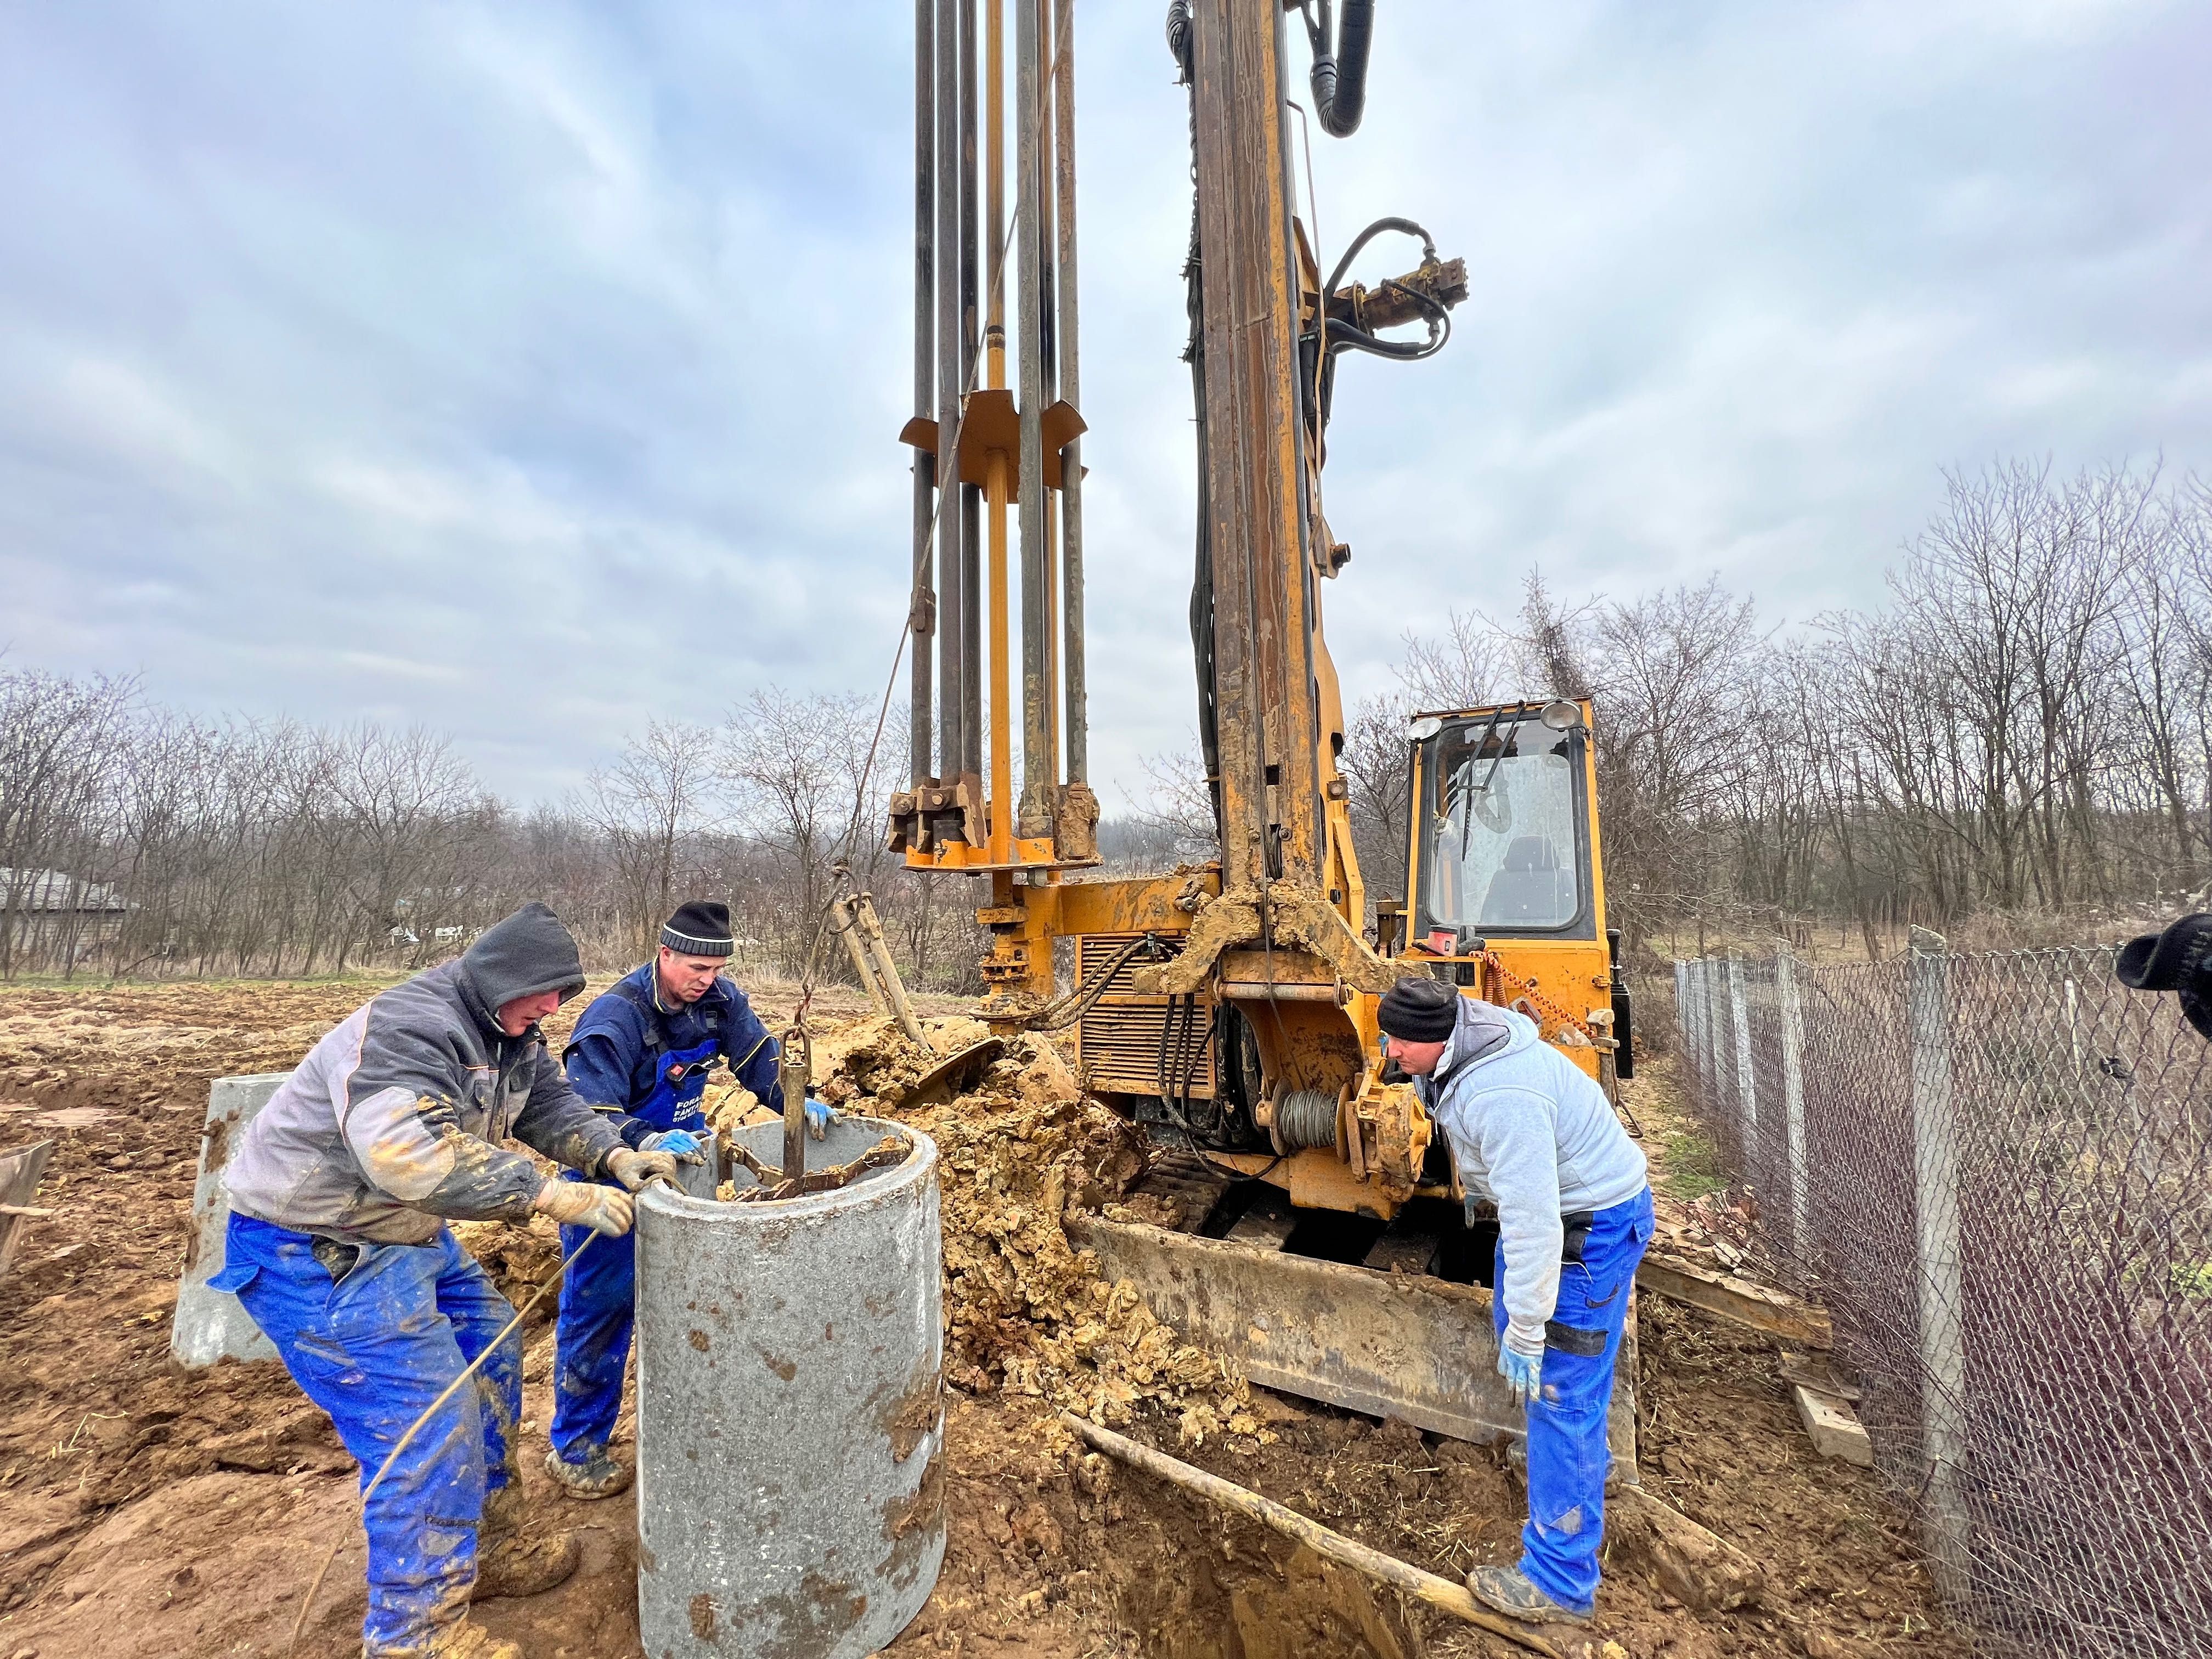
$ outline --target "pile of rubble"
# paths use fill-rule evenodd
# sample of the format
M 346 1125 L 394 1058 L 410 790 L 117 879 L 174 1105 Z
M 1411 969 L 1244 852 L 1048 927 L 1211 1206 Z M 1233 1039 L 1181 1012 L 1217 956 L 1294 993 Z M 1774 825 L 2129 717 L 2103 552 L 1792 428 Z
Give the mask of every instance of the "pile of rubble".
M 816 1093 L 840 1109 L 895 1119 L 930 1134 L 939 1150 L 945 1276 L 946 1378 L 963 1391 L 1030 1395 L 1110 1424 L 1125 1424 L 1145 1405 L 1165 1409 L 1191 1444 L 1225 1431 L 1273 1440 L 1254 1416 L 1246 1382 L 1216 1357 L 1185 1343 L 1152 1316 L 1132 1285 L 1103 1280 L 1094 1256 L 1072 1249 L 1060 1224 L 1067 1209 L 1097 1210 L 1117 1200 L 1147 1167 L 1142 1138 L 1085 1094 L 1058 1048 L 1043 1035 L 1018 1036 L 957 1097 L 915 1098 L 913 1085 L 944 1055 L 989 1035 L 980 1021 L 957 1017 L 926 1022 L 935 1054 L 921 1054 L 890 1019 L 866 1019 L 816 1040 Z

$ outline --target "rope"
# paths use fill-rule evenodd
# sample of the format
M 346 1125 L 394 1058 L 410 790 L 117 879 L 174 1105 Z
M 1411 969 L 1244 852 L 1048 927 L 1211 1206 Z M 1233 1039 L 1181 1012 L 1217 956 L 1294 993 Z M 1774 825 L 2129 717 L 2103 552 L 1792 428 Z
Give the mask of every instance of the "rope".
M 1534 983 L 1506 969 L 1495 951 L 1485 949 L 1478 957 L 1502 979 L 1521 988 L 1521 994 L 1543 1012 L 1551 1017 L 1554 1023 L 1570 1027 L 1588 1040 L 1593 1048 L 1600 1046 L 1596 1036 L 1583 1021 L 1569 1013 L 1542 994 Z

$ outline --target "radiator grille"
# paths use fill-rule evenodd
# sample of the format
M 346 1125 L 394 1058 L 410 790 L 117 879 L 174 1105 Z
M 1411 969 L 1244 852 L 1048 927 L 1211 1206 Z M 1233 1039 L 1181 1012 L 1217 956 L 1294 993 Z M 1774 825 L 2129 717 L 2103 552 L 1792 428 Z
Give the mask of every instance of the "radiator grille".
M 1167 1037 L 1165 1069 L 1170 1088 L 1200 1100 L 1216 1096 L 1213 1034 L 1214 999 L 1202 993 L 1195 998 L 1194 1012 L 1178 1012 L 1170 1030 L 1170 1000 L 1164 996 L 1139 996 L 1131 988 L 1132 975 L 1151 960 L 1140 955 L 1115 970 L 1106 991 L 1079 1023 L 1079 1061 L 1088 1072 L 1091 1088 L 1100 1092 L 1156 1095 L 1161 1092 L 1163 1034 Z M 1085 934 L 1077 940 L 1077 977 L 1085 985 L 1139 934 Z M 1160 942 L 1168 957 L 1180 952 L 1181 941 L 1163 938 Z

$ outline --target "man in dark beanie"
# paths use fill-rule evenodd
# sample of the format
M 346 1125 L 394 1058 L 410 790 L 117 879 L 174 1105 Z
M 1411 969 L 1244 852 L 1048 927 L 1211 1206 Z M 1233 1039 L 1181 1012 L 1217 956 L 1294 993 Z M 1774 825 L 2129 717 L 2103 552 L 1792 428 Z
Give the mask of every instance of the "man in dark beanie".
M 1477 1599 L 1516 1619 L 1584 1620 L 1590 1615 L 1599 1581 L 1608 1412 L 1629 1289 L 1655 1224 L 1645 1162 L 1596 1084 L 1541 1038 L 1534 1021 L 1428 977 L 1403 977 L 1382 999 L 1379 1018 L 1389 1050 L 1448 1139 L 1470 1215 L 1482 1200 L 1496 1204 L 1499 1231 L 1492 1284 L 1499 1370 L 1526 1409 L 1529 1517 L 1517 1567 L 1476 1567 L 1466 1580 Z
M 724 1057 L 738 1081 L 775 1112 L 782 1110 L 777 1046 L 741 991 L 722 971 L 735 950 L 728 906 L 716 901 L 693 901 L 679 907 L 661 928 L 656 956 L 595 999 L 578 1021 L 563 1055 L 569 1081 L 629 1146 L 699 1162 L 706 1128 L 701 1099 L 713 1063 Z M 626 1489 L 632 1472 L 608 1455 L 634 1326 L 635 1243 L 626 1237 L 587 1251 L 569 1268 L 559 1298 L 550 1474 L 570 1496 L 596 1499 Z M 563 1228 L 563 1255 L 581 1239 Z M 809 1121 L 817 1122 L 828 1109 L 808 1102 Z

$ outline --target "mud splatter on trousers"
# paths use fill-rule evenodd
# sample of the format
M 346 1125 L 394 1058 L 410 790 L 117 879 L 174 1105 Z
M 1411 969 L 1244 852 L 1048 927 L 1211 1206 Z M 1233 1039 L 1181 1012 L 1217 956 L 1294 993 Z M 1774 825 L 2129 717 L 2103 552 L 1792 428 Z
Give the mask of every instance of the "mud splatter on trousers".
M 1607 1418 L 1631 1283 L 1654 1231 L 1654 1200 L 1648 1187 L 1633 1199 L 1595 1212 L 1577 1261 L 1565 1261 L 1540 1370 L 1541 1398 L 1527 1407 L 1530 1518 L 1523 1530 L 1521 1571 L 1559 1604 L 1585 1613 L 1591 1609 L 1599 1582 L 1605 1480 L 1608 1468 Z M 1502 1343 L 1507 1320 L 1503 1296 L 1496 1300 L 1496 1327 Z M 1504 1284 L 1505 1260 L 1502 1242 L 1496 1255 L 1496 1284 Z
M 408 1427 L 492 1340 L 514 1310 L 446 1229 L 428 1244 L 347 1246 L 234 1213 L 229 1223 L 225 1268 L 212 1285 L 235 1293 L 308 1398 L 329 1414 L 367 1484 Z M 518 1333 L 418 1432 L 367 1504 L 368 1608 L 362 1632 L 367 1656 L 412 1653 L 465 1613 L 476 1576 L 477 1531 L 486 1497 L 512 1478 L 509 1441 L 520 1413 L 521 1352 Z

